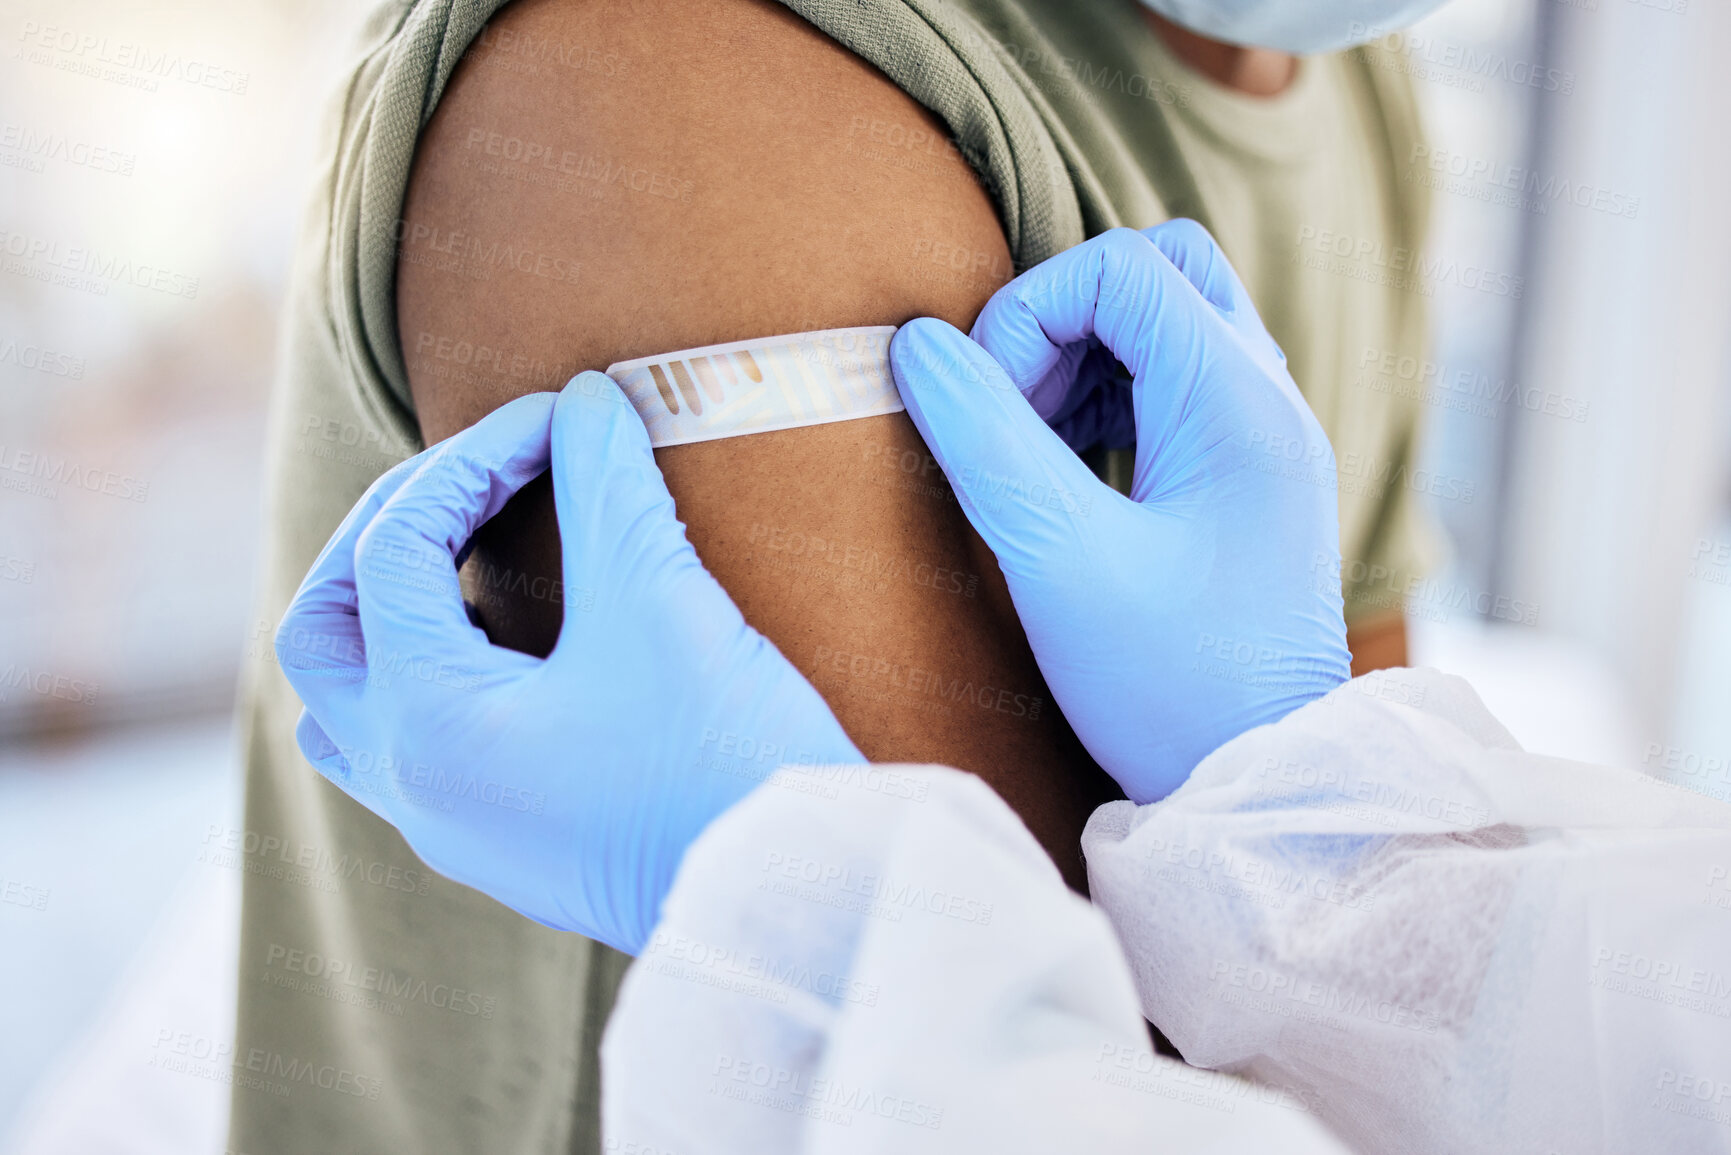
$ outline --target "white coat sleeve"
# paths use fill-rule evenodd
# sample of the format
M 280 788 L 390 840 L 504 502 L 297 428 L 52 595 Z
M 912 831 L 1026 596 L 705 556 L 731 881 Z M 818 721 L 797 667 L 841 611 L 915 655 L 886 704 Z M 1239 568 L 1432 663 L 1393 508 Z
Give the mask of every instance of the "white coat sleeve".
M 1638 773 L 1525 754 L 1459 678 L 1407 669 L 1362 677 L 1274 725 L 1245 734 L 1209 756 L 1180 790 L 1154 806 L 1112 802 L 1095 813 L 1083 837 L 1093 900 L 1112 919 L 1133 969 L 1143 1008 L 1192 1062 L 1289 1087 L 1357 1148 L 1376 1152 L 1731 1151 L 1731 806 Z
M 1066 889 L 1040 847 L 999 797 L 974 776 L 930 766 L 786 767 L 710 826 L 688 852 L 649 945 L 627 975 L 602 1045 L 605 1150 L 620 1155 L 708 1153 L 1179 1151 L 1225 1155 L 1250 1150 L 1336 1155 L 1344 1150 L 1291 1094 L 1152 1054 L 1127 964 L 1103 915 Z

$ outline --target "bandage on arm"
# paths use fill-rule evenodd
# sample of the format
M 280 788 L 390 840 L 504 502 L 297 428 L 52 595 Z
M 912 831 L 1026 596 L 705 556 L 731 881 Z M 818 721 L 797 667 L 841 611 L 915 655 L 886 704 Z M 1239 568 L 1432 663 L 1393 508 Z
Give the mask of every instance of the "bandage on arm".
M 760 0 L 585 4 L 570 0 L 523 0 L 501 11 L 455 74 L 419 145 L 405 212 L 398 284 L 399 329 L 424 437 L 439 440 L 523 392 L 560 388 L 577 370 L 801 333 L 888 326 L 932 314 L 965 328 L 1012 269 L 991 202 L 936 120 L 874 69 L 780 7 Z M 859 748 L 874 761 L 939 762 L 979 773 L 1019 813 L 1073 886 L 1084 885 L 1078 836 L 1091 810 L 1117 790 L 1087 757 L 1053 704 L 1027 646 L 994 559 L 973 532 L 905 412 L 888 412 L 662 446 L 655 452 L 695 549 L 748 618 L 820 689 Z M 562 591 L 551 489 L 535 483 L 484 528 L 464 577 L 491 638 L 530 653 L 546 653 L 558 635 L 562 605 L 581 613 L 582 591 Z M 752 734 L 717 734 L 717 755 L 738 756 Z M 688 385 L 703 401 L 705 381 L 679 382 L 666 370 L 674 397 Z

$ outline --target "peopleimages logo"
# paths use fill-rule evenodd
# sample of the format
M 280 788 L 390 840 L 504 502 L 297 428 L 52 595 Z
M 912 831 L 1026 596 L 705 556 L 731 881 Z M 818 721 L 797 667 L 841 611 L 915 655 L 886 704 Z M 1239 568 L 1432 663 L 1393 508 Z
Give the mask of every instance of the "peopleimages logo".
M 398 221 L 395 232 L 405 262 L 418 263 L 428 256 L 448 258 L 452 269 L 473 271 L 483 280 L 494 271 L 509 270 L 557 281 L 576 282 L 580 280 L 580 266 L 577 261 L 523 246 L 509 241 L 487 240 L 464 231 Z
M 84 378 L 86 369 L 85 359 L 68 353 L 56 351 L 36 344 L 8 339 L 0 339 L 0 365 L 14 365 L 23 369 L 75 380 Z
M 1355 42 L 1377 42 L 1391 56 L 1378 63 L 1414 77 L 1472 91 L 1484 91 L 1487 80 L 1564 95 L 1573 95 L 1576 79 L 1574 72 L 1549 67 L 1489 48 L 1455 43 L 1416 31 L 1395 31 L 1353 20 L 1348 33 Z
M 199 290 L 199 278 L 158 265 L 133 261 L 120 255 L 84 246 L 67 245 L 56 239 L 0 229 L 0 253 L 9 259 L 4 267 L 7 272 L 47 281 L 55 274 L 92 279 L 69 286 L 106 295 L 106 285 L 124 283 L 143 289 L 189 299 L 196 298 Z
M 154 92 L 160 80 L 173 80 L 234 95 L 246 95 L 251 76 L 245 72 L 131 41 L 115 39 L 81 30 L 24 20 L 18 37 L 33 54 L 32 63 L 49 64 L 61 70 L 97 76 L 102 79 L 119 79 L 118 73 L 135 73 L 135 86 Z
M 26 665 L 13 663 L 0 670 L 0 703 L 9 700 L 11 691 L 20 689 L 39 696 L 81 705 L 93 705 L 99 692 L 99 684 L 82 679 L 56 674 L 42 670 L 33 670 Z
M 848 1126 L 856 1115 L 869 1116 L 932 1130 L 941 1129 L 944 1110 L 939 1106 L 849 1083 L 840 1077 L 814 1076 L 808 1072 L 760 1062 L 742 1056 L 724 1055 L 718 1057 L 711 1075 L 715 1082 L 712 1093 L 783 1110 L 795 1115 Z
M 496 1010 L 496 998 L 447 983 L 433 982 L 389 967 L 371 966 L 355 961 L 328 957 L 319 953 L 272 943 L 267 946 L 265 964 L 267 971 L 282 971 L 294 976 L 294 980 L 280 980 L 275 984 L 322 996 L 343 988 L 379 995 L 386 1001 L 412 1002 L 456 1014 L 491 1019 Z
M 995 904 L 911 880 L 857 869 L 852 864 L 825 861 L 773 850 L 767 851 L 761 868 L 765 876 L 758 889 L 774 889 L 778 883 L 803 884 L 816 890 L 868 900 L 870 905 L 860 912 L 888 916 L 898 922 L 902 911 L 913 910 L 948 917 L 963 922 L 985 925 L 991 922 Z M 793 893 L 795 897 L 811 897 L 790 888 L 777 893 Z
M 151 496 L 151 483 L 126 474 L 79 464 L 68 457 L 57 457 L 53 454 L 38 454 L 0 443 L 0 487 L 27 493 L 37 497 L 59 497 L 58 485 L 139 503 Z M 4 474 L 19 474 L 15 479 Z
M 1408 182 L 1433 174 L 1435 178 L 1422 181 L 1430 188 L 1488 198 L 1490 189 L 1520 195 L 1509 203 L 1515 207 L 1545 209 L 1551 204 L 1562 203 L 1633 220 L 1639 213 L 1641 198 L 1606 187 L 1487 158 L 1416 144 L 1411 147 L 1405 178 Z M 1458 186 L 1442 178 L 1463 182 Z
M 423 895 L 429 893 L 433 876 L 427 870 L 397 865 L 347 852 L 339 853 L 316 845 L 253 830 L 209 824 L 197 860 L 224 869 L 238 868 L 264 877 L 279 878 L 330 891 L 338 890 L 344 882 L 357 881 L 393 891 Z
M 12 153 L 20 164 L 0 155 L 0 163 L 39 172 L 44 170 L 48 161 L 58 161 L 72 166 L 123 176 L 132 176 L 137 162 L 136 154 L 110 146 L 10 122 L 0 124 L 0 152 Z
M 1406 397 L 1479 416 L 1492 417 L 1511 407 L 1575 422 L 1586 422 L 1590 411 L 1590 401 L 1552 390 L 1542 390 L 1466 368 L 1452 369 L 1446 364 L 1368 345 L 1360 354 L 1358 385 L 1371 391 Z
M 1466 290 L 1519 300 L 1524 292 L 1524 277 L 1402 246 L 1392 246 L 1379 239 L 1320 229 L 1308 224 L 1300 226 L 1295 241 L 1294 260 L 1310 268 L 1429 295 L 1437 284 L 1450 284 Z

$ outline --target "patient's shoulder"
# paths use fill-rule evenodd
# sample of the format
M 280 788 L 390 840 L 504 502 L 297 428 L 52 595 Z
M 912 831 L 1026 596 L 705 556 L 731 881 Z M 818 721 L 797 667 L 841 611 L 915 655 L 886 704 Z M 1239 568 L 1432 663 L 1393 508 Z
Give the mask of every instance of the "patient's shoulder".
M 418 146 L 403 219 L 398 269 L 398 320 L 413 393 L 428 440 L 444 437 L 522 392 L 558 387 L 575 371 L 630 357 L 721 341 L 817 328 L 898 323 L 917 315 L 943 316 L 964 327 L 1010 270 L 1008 252 L 991 203 L 937 120 L 876 70 L 780 6 L 765 0 L 520 0 L 502 10 L 465 55 Z

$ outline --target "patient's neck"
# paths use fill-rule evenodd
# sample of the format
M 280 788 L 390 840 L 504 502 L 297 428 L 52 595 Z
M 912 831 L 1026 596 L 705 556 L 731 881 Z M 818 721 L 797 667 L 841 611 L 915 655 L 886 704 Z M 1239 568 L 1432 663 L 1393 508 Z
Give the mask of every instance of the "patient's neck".
M 1210 79 L 1234 91 L 1257 97 L 1272 97 L 1281 93 L 1291 84 L 1297 73 L 1298 57 L 1276 50 L 1235 45 L 1213 40 L 1175 24 L 1145 7 L 1143 13 L 1167 47 L 1186 64 Z

